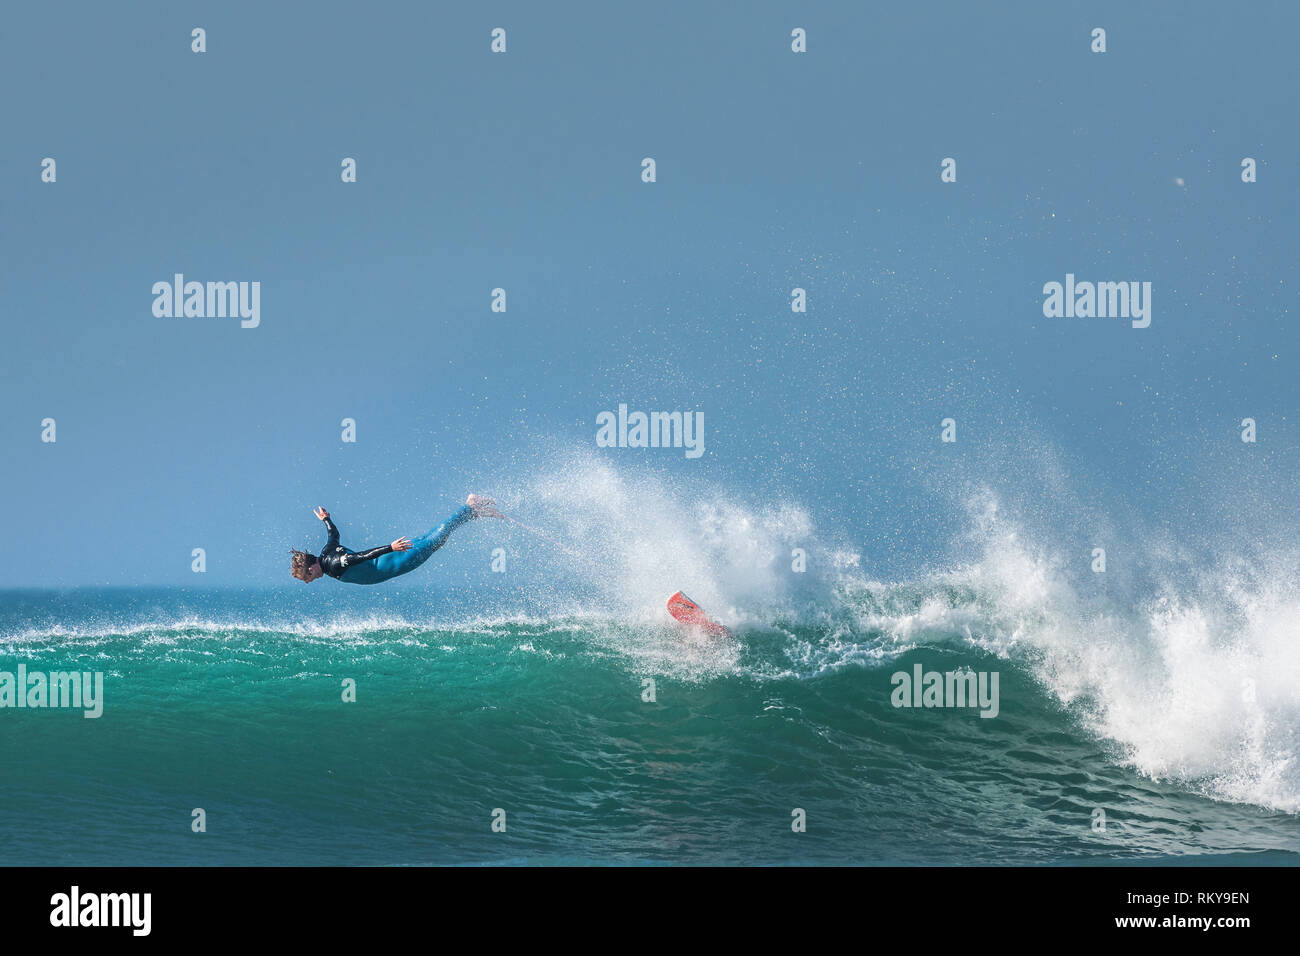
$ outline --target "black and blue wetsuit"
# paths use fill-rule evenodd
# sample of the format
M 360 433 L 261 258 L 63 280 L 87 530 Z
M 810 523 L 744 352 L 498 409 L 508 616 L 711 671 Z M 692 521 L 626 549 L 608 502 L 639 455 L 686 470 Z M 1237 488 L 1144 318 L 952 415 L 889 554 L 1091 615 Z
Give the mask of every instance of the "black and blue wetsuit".
M 412 541 L 411 550 L 396 552 L 388 545 L 361 552 L 352 552 L 339 543 L 339 530 L 328 517 L 325 521 L 329 538 L 318 559 L 325 574 L 347 583 L 366 584 L 377 584 L 415 569 L 437 550 L 445 544 L 452 531 L 475 516 L 473 510 L 467 504 L 440 525 Z

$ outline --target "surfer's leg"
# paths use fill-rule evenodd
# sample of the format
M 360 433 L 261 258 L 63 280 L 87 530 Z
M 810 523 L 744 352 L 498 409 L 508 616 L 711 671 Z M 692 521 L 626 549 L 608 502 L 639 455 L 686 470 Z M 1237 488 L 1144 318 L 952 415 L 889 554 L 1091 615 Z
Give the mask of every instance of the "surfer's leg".
M 431 555 L 445 544 L 452 532 L 475 516 L 475 511 L 467 505 L 457 510 L 451 517 L 413 542 L 410 551 L 391 554 L 383 557 L 394 557 L 406 560 L 412 568 L 422 563 Z
M 433 553 L 444 545 L 453 531 L 474 517 L 474 509 L 466 504 L 444 522 L 413 541 L 411 549 L 403 552 L 391 552 L 363 565 L 358 565 L 358 569 L 370 565 L 374 573 L 366 575 L 367 580 L 356 583 L 377 583 L 412 571 L 426 561 Z M 350 570 L 343 575 L 347 579 Z

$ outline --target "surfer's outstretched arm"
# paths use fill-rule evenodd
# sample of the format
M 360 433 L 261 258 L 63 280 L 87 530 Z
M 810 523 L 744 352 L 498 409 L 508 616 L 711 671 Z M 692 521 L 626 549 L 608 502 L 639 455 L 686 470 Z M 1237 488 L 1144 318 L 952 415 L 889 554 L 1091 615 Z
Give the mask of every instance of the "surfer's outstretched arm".
M 362 552 L 354 552 L 344 555 L 341 560 L 341 567 L 345 569 L 367 561 L 372 561 L 385 554 L 410 550 L 412 546 L 408 538 L 404 536 L 387 545 L 375 548 Z
M 339 545 L 340 534 L 337 528 L 332 521 L 327 510 L 322 507 L 316 507 L 315 512 L 316 516 L 325 524 L 328 534 L 327 549 L 335 547 Z

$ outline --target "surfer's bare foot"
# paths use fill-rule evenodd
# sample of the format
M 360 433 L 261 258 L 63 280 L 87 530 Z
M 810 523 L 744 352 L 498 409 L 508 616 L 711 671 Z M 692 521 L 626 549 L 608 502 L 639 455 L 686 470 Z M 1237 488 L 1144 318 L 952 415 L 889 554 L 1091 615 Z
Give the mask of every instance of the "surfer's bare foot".
M 495 503 L 493 498 L 474 494 L 470 494 L 465 502 L 474 512 L 475 517 L 494 517 L 501 518 L 505 517 L 494 507 Z

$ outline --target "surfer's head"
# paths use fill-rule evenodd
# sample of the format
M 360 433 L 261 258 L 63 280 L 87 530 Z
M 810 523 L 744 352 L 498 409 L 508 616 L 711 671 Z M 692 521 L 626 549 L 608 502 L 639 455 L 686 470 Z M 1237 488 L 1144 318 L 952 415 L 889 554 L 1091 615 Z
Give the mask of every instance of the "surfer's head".
M 323 570 L 316 556 L 299 550 L 291 550 L 291 575 L 307 584 L 323 575 Z

